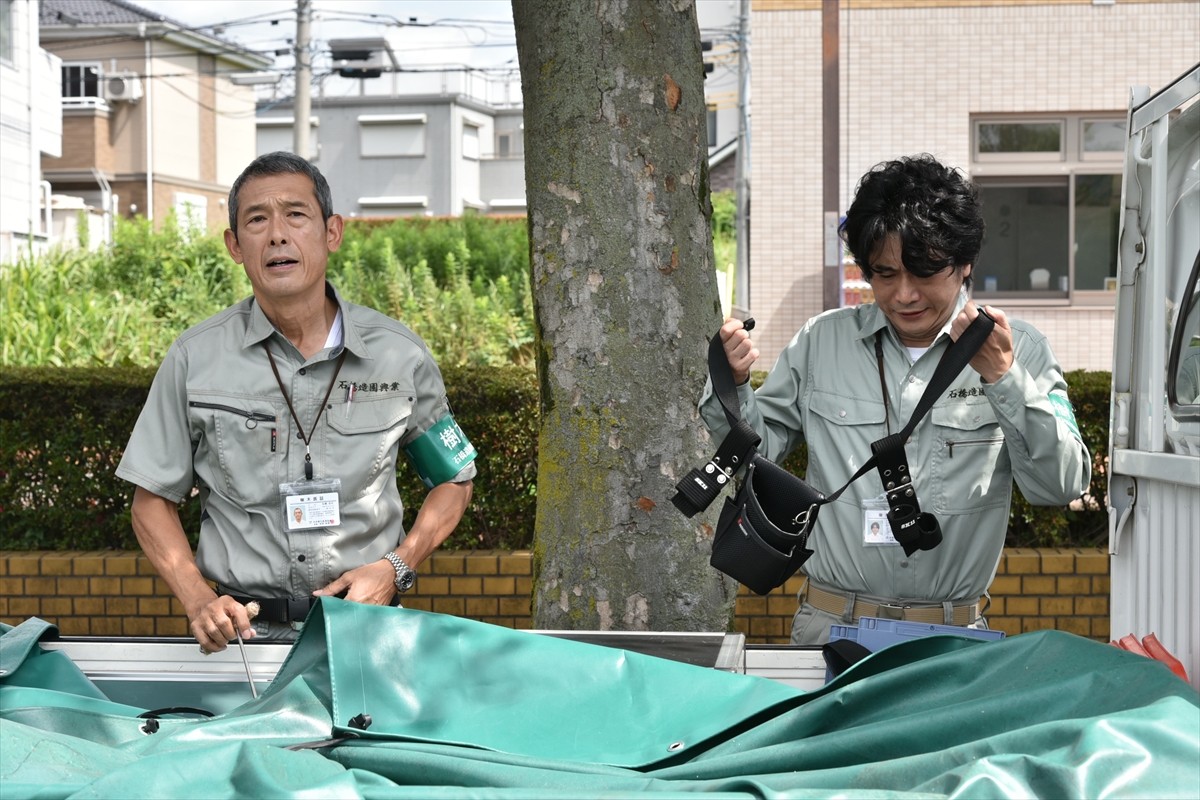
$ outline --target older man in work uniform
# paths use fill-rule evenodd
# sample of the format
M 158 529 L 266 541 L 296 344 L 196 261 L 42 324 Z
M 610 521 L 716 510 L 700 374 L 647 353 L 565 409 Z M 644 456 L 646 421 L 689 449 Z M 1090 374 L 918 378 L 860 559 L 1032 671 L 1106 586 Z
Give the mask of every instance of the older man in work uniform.
M 193 635 L 206 651 L 221 651 L 235 636 L 292 639 L 317 597 L 337 595 L 362 603 L 389 604 L 413 585 L 416 569 L 456 527 L 470 500 L 476 452 L 452 418 L 440 372 L 423 341 L 400 322 L 342 299 L 326 280 L 327 256 L 342 244 L 343 218 L 333 213 L 328 183 L 314 166 L 290 153 L 270 153 L 253 161 L 236 181 L 229 195 L 230 229 L 225 232 L 226 248 L 250 278 L 253 296 L 184 332 L 170 349 L 157 374 L 116 474 L 135 484 L 132 526 L 145 553 L 185 608 Z M 403 506 L 396 483 L 396 460 L 402 447 L 430 489 L 409 531 L 403 529 Z M 177 505 L 199 484 L 202 511 L 198 550 L 194 557 L 181 525 Z M 251 624 L 244 604 L 257 600 L 261 615 Z
M 820 512 L 808 546 L 814 553 L 802 567 L 808 578 L 801 592 L 790 639 L 798 645 L 828 642 L 830 626 L 869 616 L 962 626 L 982 624 L 980 603 L 994 576 L 1005 539 L 1014 478 L 1031 504 L 1066 505 L 1087 490 L 1091 460 L 1074 419 L 1063 374 L 1043 334 L 989 306 L 996 324 L 987 341 L 915 431 L 905 448 L 920 506 L 937 517 L 944 537 L 939 546 L 906 554 L 889 529 L 887 500 L 876 476 L 866 475 Z M 875 294 L 875 303 L 830 311 L 809 320 L 788 345 L 757 392 L 748 385 L 750 367 L 759 355 L 741 321 L 729 320 L 719 331 L 737 386 L 743 417 L 762 438 L 760 453 L 777 462 L 806 440 L 809 454 L 808 483 L 828 493 L 843 485 L 871 455 L 871 443 L 904 428 L 951 339 L 957 339 L 980 312 L 966 294 L 984 233 L 976 190 L 956 172 L 926 155 L 881 164 L 863 177 L 841 232 Z M 724 436 L 729 426 L 709 384 L 699 408 L 713 433 Z

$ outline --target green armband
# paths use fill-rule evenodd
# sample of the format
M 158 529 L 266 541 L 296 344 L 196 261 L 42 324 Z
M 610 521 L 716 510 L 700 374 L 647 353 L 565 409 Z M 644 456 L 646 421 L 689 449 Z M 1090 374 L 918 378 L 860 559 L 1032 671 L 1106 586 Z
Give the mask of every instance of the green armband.
M 405 451 L 426 486 L 432 488 L 448 481 L 476 458 L 478 452 L 467 439 L 451 415 L 447 415 L 406 447 Z

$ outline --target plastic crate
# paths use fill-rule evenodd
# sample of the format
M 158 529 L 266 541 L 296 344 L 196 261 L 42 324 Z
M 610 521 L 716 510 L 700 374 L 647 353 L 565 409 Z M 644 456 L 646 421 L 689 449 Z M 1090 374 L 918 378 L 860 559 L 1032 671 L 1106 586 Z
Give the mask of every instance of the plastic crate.
M 956 626 L 869 617 L 861 617 L 857 627 L 833 624 L 830 628 L 830 640 L 846 639 L 857 642 L 873 653 L 899 642 L 932 635 L 950 635 L 987 640 L 997 640 L 1005 637 L 1004 631 L 985 629 L 978 629 Z M 826 682 L 832 681 L 832 674 L 826 670 Z

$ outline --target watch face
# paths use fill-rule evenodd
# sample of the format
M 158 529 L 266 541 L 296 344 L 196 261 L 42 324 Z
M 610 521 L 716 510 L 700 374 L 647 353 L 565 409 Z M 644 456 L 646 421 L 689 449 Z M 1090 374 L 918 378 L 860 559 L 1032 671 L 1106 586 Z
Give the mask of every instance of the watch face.
M 416 574 L 412 569 L 402 570 L 395 580 L 396 588 L 401 592 L 406 592 L 415 584 Z

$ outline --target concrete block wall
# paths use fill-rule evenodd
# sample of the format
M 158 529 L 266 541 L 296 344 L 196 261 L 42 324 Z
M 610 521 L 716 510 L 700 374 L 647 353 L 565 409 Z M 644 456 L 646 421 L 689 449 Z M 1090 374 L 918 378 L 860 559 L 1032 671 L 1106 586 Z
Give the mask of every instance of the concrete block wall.
M 137 552 L 34 552 L 0 551 L 0 622 L 15 625 L 34 615 L 56 624 L 64 636 L 188 636 L 184 612 L 145 557 Z M 1042 629 L 1057 629 L 1104 641 L 1110 639 L 1108 556 L 1102 548 L 1088 549 L 1009 549 L 1004 554 L 991 589 L 991 605 L 986 614 L 991 627 L 1012 634 Z M 529 551 L 438 552 L 423 567 L 415 589 L 403 600 L 406 607 L 460 616 L 516 629 L 531 628 L 532 560 Z M 802 578 L 796 577 L 768 596 L 758 596 L 743 588 L 737 597 L 733 629 L 745 634 L 749 643 L 786 644 Z M 1114 633 L 1145 635 L 1148 631 L 1122 631 Z

